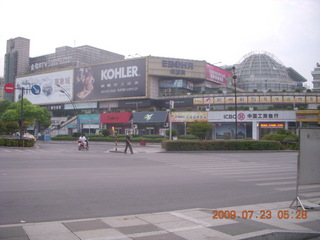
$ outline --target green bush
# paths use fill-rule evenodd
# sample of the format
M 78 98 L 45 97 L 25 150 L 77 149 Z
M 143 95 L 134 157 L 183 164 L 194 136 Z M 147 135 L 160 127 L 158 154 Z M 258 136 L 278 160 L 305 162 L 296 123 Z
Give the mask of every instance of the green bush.
M 15 147 L 13 146 L 18 146 L 18 141 L 13 139 L 8 139 L 7 142 L 6 146 L 10 146 Z
M 178 131 L 174 129 L 171 130 L 172 132 L 172 136 L 177 136 L 178 135 Z M 170 130 L 167 130 L 165 132 L 166 136 L 169 136 L 170 134 Z
M 103 129 L 101 133 L 103 136 L 109 136 L 110 134 L 110 130 L 108 129 Z
M 284 129 L 280 129 L 282 130 L 278 130 L 277 133 L 273 134 L 268 134 L 266 135 L 261 139 L 271 141 L 276 141 L 280 143 L 281 143 L 281 149 L 299 150 L 299 136 L 295 134 L 293 134 L 288 131 Z
M 0 138 L 0 146 L 17 147 L 33 147 L 35 143 L 33 140 L 24 138 L 25 139 L 13 138 L 11 136 L 9 137 L 4 137 Z
M 91 135 L 86 135 L 86 137 L 90 140 L 88 141 L 99 142 L 114 142 L 117 140 L 119 142 L 125 142 L 127 136 L 123 134 L 119 134 L 116 139 L 116 136 L 110 135 L 111 136 Z M 152 142 L 159 142 L 159 143 L 163 140 L 167 139 L 166 137 L 159 135 L 151 135 L 139 136 L 135 135 L 131 137 L 131 142 L 139 142 L 142 140 L 144 140 Z M 51 138 L 51 140 L 56 141 L 77 141 L 78 137 L 76 137 L 68 135 L 58 135 L 56 136 Z
M 83 134 L 79 132 L 75 132 L 71 134 L 73 135 L 72 136 L 75 138 L 78 138 Z M 65 135 L 68 136 L 70 135 Z M 58 136 L 60 136 L 59 134 Z
M 7 141 L 5 140 L 7 139 L 1 138 L 0 139 L 0 146 L 6 146 Z
M 181 135 L 180 134 L 179 139 L 192 139 L 196 140 L 199 138 L 193 135 L 189 134 L 190 135 Z
M 266 141 L 248 140 L 250 141 L 242 140 L 207 140 L 203 141 L 195 140 L 182 140 L 172 141 L 166 140 L 161 142 L 163 148 L 167 151 L 214 151 L 237 150 L 280 150 L 280 143 L 276 141 Z

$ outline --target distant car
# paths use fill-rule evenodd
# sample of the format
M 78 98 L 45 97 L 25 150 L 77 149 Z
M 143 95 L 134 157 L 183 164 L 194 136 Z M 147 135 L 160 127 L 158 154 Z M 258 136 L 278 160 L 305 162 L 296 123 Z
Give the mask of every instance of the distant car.
M 29 133 L 25 133 L 23 136 L 23 138 L 26 138 L 36 141 L 36 137 L 33 135 Z M 14 136 L 20 136 L 20 134 L 21 133 L 17 132 L 12 135 Z
M 28 138 L 33 140 L 36 141 L 36 137 L 33 135 L 29 133 L 27 133 L 23 135 L 24 138 Z

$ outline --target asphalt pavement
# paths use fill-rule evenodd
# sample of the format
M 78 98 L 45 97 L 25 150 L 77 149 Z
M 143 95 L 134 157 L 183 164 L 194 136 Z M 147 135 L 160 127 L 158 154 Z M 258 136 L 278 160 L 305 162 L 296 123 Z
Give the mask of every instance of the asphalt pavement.
M 302 205 L 307 209 L 303 210 L 299 201 L 287 201 L 246 205 L 207 209 L 203 208 L 190 209 L 162 212 L 151 212 L 147 214 L 141 214 L 83 219 L 79 219 L 34 223 L 21 221 L 19 224 L 0 225 L 0 240 L 7 240 L 114 240 L 118 239 L 151 240 L 184 240 L 227 239 L 264 239 L 268 240 L 275 239 L 320 239 L 320 195 L 315 195 L 303 199 Z M 166 154 L 161 148 L 159 144 L 147 144 L 147 146 L 139 146 L 137 143 L 134 147 L 134 154 L 144 154 L 160 152 Z M 112 145 L 107 151 L 111 154 L 123 153 L 124 145 L 119 145 L 116 150 Z

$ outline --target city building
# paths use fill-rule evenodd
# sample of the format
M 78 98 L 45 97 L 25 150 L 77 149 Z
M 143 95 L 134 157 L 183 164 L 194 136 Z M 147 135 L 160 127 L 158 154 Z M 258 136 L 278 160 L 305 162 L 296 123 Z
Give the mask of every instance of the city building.
M 181 134 L 185 134 L 188 123 L 197 120 L 206 120 L 215 126 L 211 138 L 215 139 L 236 137 L 259 139 L 265 134 L 280 128 L 296 131 L 296 117 L 292 115 L 295 109 L 316 109 L 320 102 L 320 93 L 303 91 L 302 84 L 306 80 L 292 68 L 285 66 L 271 54 L 265 52 L 251 53 L 245 56 L 235 67 L 234 71 L 230 68 L 221 68 L 205 61 L 149 56 L 125 59 L 123 55 L 118 54 L 88 46 L 57 48 L 55 53 L 33 58 L 27 58 L 30 44 L 29 39 L 17 38 L 9 40 L 7 50 L 5 66 L 5 83 L 12 82 L 17 88 L 15 92 L 6 96 L 18 101 L 21 97 L 21 88 L 25 89 L 23 96 L 34 104 L 47 108 L 52 114 L 56 121 L 50 131 L 52 135 L 81 131 L 89 133 L 97 133 L 104 129 L 116 128 L 119 134 L 125 133 L 131 129 L 137 134 L 164 134 L 168 127 L 169 114 L 166 110 L 170 108 L 174 112 L 172 116 L 173 127 Z M 27 50 L 20 62 L 20 52 L 24 45 Z M 58 117 L 70 119 L 59 122 Z M 227 117 L 219 119 L 219 115 Z M 235 75 L 237 82 L 233 82 Z
M 311 73 L 313 77 L 313 82 L 312 80 L 313 86 L 313 90 L 316 91 L 320 91 L 320 64 L 318 63 L 317 62 L 315 69 L 314 67 L 314 71 L 311 72 Z
M 0 77 L 0 101 L 4 100 L 4 92 L 5 94 L 4 87 L 5 83 L 4 78 Z

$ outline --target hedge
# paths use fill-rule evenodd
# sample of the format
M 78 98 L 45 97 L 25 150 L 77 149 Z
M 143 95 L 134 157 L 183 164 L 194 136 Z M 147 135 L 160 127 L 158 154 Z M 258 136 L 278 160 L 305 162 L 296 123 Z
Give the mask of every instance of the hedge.
M 149 142 L 156 142 L 160 143 L 162 140 L 166 140 L 167 138 L 163 136 L 157 135 L 147 135 L 143 136 L 132 136 L 131 138 L 131 142 L 139 142 L 143 140 Z M 112 136 L 90 135 L 89 134 L 85 136 L 89 141 L 110 142 L 115 142 L 117 137 L 113 136 Z M 79 139 L 78 138 L 73 136 L 67 135 L 57 135 L 56 137 L 52 137 L 51 140 L 56 141 L 76 141 Z M 118 143 L 119 142 L 125 142 L 126 138 L 126 135 L 122 134 L 121 135 L 119 134 L 117 138 Z
M 25 138 L 21 139 L 12 138 L 8 137 L 3 137 L 1 138 L 0 139 L 0 146 L 17 147 L 34 147 L 35 143 L 36 142 L 30 139 Z
M 198 140 L 180 140 L 172 141 L 166 140 L 161 143 L 162 147 L 167 151 L 201 151 L 234 150 L 280 150 L 280 143 L 276 141 L 249 140 L 237 140 L 239 141 L 231 140 L 206 140 L 202 141 Z

